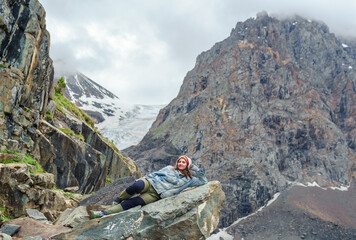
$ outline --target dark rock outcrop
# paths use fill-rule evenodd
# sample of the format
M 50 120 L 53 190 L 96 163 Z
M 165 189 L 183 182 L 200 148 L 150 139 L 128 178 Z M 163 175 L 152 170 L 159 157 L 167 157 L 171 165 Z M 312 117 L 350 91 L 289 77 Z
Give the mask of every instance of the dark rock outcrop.
M 25 150 L 29 151 L 33 151 L 35 130 L 37 128 L 40 117 L 46 111 L 48 103 L 53 98 L 54 90 L 52 85 L 53 73 L 52 61 L 49 57 L 49 34 L 45 27 L 45 12 L 40 3 L 36 0 L 26 1 L 1 1 L 0 6 L 0 53 L 1 57 L 0 72 L 0 83 L 1 89 L 0 96 L 0 142 L 1 148 L 7 148 L 19 151 Z
M 250 216 L 227 228 L 225 231 L 236 239 L 243 239 L 247 240 L 254 239 L 342 239 L 356 239 L 356 208 L 356 187 L 353 183 L 348 191 L 333 190 L 329 189 L 325 190 L 318 187 L 310 187 L 294 186 L 281 194 L 273 203 L 252 216 Z
M 351 172 L 355 171 L 356 109 L 356 62 L 335 35 L 331 33 L 325 24 L 297 17 L 281 20 L 269 16 L 265 13 L 260 13 L 257 18 L 238 23 L 229 37 L 198 56 L 195 66 L 186 76 L 177 97 L 161 111 L 151 128 L 140 144 L 124 150 L 131 158 L 135 159 L 140 169 L 146 173 L 173 163 L 179 154 L 189 154 L 198 165 L 204 168 L 208 179 L 216 179 L 220 181 L 227 196 L 221 220 L 221 226 L 227 226 L 240 217 L 245 216 L 267 203 L 274 193 L 281 191 L 292 182 L 316 182 L 323 187 L 349 185 Z
M 219 182 L 213 181 L 199 187 L 187 190 L 176 196 L 163 199 L 142 207 L 136 207 L 120 213 L 107 216 L 84 223 L 75 227 L 71 232 L 52 237 L 52 239 L 158 239 L 206 239 L 216 229 L 219 220 L 220 210 L 225 200 L 225 196 L 223 191 Z

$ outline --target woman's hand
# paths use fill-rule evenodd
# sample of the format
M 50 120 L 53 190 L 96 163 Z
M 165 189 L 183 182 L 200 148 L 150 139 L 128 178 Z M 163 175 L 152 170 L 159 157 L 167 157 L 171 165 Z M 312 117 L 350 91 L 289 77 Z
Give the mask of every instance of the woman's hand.
M 190 170 L 201 173 L 203 173 L 203 171 L 196 166 L 197 165 L 192 164 Z

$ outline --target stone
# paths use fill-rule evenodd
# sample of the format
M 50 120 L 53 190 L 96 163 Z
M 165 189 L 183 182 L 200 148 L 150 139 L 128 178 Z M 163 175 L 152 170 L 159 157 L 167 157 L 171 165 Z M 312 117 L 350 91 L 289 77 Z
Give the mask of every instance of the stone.
M 81 206 L 74 209 L 69 208 L 64 211 L 59 217 L 55 223 L 55 225 L 60 225 L 68 227 L 74 228 L 80 224 L 89 220 L 89 216 L 87 210 L 88 209 L 84 206 Z
M 68 187 L 63 190 L 67 192 L 75 193 L 79 191 L 79 186 L 76 186 L 72 187 Z
M 77 225 L 71 232 L 58 235 L 53 239 L 86 239 L 90 238 L 97 239 L 190 239 L 206 239 L 216 228 L 219 221 L 220 210 L 225 200 L 225 195 L 219 182 L 213 181 L 203 185 L 183 192 L 176 196 L 163 199 L 153 203 L 140 207 L 136 207 L 120 213 L 107 216 Z
M 25 239 L 23 240 L 42 240 L 44 239 L 40 236 L 28 236 L 23 238 Z
M 1 228 L 1 232 L 6 234 L 12 236 L 19 231 L 19 230 L 21 226 L 17 225 L 9 224 L 7 224 Z
M 20 239 L 28 237 L 34 237 L 38 238 L 38 236 L 39 236 L 44 239 L 53 239 L 50 237 L 52 237 L 61 233 L 71 231 L 71 228 L 60 226 L 49 225 L 44 223 L 42 223 L 31 218 L 26 217 L 24 218 L 18 218 L 10 221 L 9 224 L 13 224 L 21 226 L 20 230 L 14 235 L 14 239 Z
M 46 218 L 44 214 L 35 209 L 26 209 L 27 214 L 29 217 L 41 222 L 45 223 L 49 223 L 48 219 Z
M 12 237 L 9 235 L 4 233 L 0 233 L 0 240 L 12 240 Z
M 36 173 L 31 176 L 33 181 L 33 184 L 36 185 L 46 188 L 51 189 L 54 187 L 55 183 L 55 178 L 53 174 L 47 173 Z

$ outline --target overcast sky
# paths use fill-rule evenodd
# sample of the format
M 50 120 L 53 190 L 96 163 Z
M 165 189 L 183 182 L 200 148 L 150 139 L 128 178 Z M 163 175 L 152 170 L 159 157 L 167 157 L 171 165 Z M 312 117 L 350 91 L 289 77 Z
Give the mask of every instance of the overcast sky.
M 168 104 L 177 94 L 187 72 L 193 68 L 198 54 L 211 48 L 215 43 L 227 38 L 237 22 L 245 20 L 264 10 L 271 16 L 297 14 L 312 19 L 321 20 L 329 26 L 331 32 L 356 37 L 356 0 L 203 0 L 49 0 L 40 0 L 46 11 L 46 24 L 51 36 L 51 44 L 50 55 L 54 61 L 55 69 L 65 68 L 78 70 L 115 94 L 124 101 L 145 104 Z

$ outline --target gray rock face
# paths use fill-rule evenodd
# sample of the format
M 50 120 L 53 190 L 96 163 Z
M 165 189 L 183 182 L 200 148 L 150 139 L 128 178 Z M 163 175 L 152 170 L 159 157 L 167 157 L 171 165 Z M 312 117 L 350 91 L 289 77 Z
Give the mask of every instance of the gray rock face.
M 45 12 L 38 0 L 28 0 L 24 1 L 0 1 L 0 55 L 0 150 L 8 149 L 29 154 L 39 161 L 46 171 L 54 175 L 56 185 L 61 188 L 72 187 L 79 187 L 79 192 L 86 193 L 97 190 L 105 185 L 107 175 L 111 182 L 121 177 L 133 175 L 139 177 L 140 173 L 133 161 L 117 152 L 103 140 L 95 130 L 87 126 L 79 119 L 75 119 L 70 112 L 65 116 L 58 111 L 54 101 L 53 70 L 52 61 L 49 57 L 49 35 L 45 26 Z M 59 130 L 64 123 L 67 130 L 72 130 L 79 135 L 86 135 L 81 142 L 78 138 L 67 136 Z M 47 114 L 55 118 L 45 121 Z
M 180 154 L 186 154 L 192 157 L 193 161 L 205 169 L 208 180 L 216 179 L 220 181 L 227 196 L 227 201 L 224 207 L 220 226 L 228 226 L 239 217 L 247 215 L 266 203 L 277 192 L 282 190 L 292 182 L 316 182 L 322 186 L 348 185 L 350 181 L 349 176 L 354 172 L 356 129 L 356 62 L 354 57 L 349 54 L 335 35 L 330 33 L 326 25 L 298 17 L 284 20 L 279 20 L 262 13 L 257 18 L 238 23 L 229 37 L 198 56 L 195 67 L 187 74 L 177 97 L 161 111 L 151 128 L 140 144 L 124 150 L 129 156 L 135 160 L 144 174 L 173 163 Z
M 214 231 L 218 224 L 221 207 L 226 199 L 223 191 L 219 182 L 213 181 L 199 187 L 183 192 L 176 196 L 163 199 L 153 203 L 140 207 L 136 207 L 120 213 L 92 220 L 77 226 L 70 232 L 52 237 L 52 239 L 158 239 L 205 239 Z
M 53 96 L 53 70 L 52 61 L 49 57 L 49 34 L 46 29 L 45 24 L 45 12 L 40 3 L 36 0 L 30 0 L 26 1 L 1 1 L 0 6 L 0 14 L 2 17 L 0 23 L 0 53 L 1 57 L 0 72 L 0 83 L 1 89 L 0 96 L 0 121 L 1 125 L 0 138 L 0 144 L 3 148 L 7 148 L 19 151 L 23 150 L 32 151 L 34 143 L 33 139 L 39 116 L 45 112 L 48 103 Z

